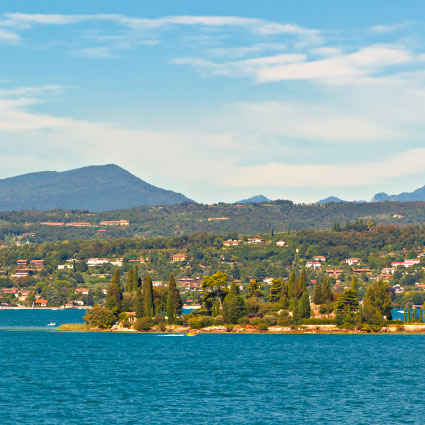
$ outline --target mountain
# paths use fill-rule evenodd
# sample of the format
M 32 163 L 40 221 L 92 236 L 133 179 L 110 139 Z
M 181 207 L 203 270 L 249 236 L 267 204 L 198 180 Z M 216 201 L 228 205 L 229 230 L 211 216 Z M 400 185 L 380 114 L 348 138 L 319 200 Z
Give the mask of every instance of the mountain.
M 119 166 L 112 164 L 98 166 L 90 166 L 62 172 L 48 171 L 25 174 L 0 180 L 0 211 L 37 209 L 46 210 L 59 208 L 66 209 L 75 209 L 95 211 L 102 211 L 129 208 L 141 205 L 155 206 L 160 205 L 170 205 L 193 201 L 181 194 L 153 186 L 133 175 Z
M 271 200 L 266 197 L 262 195 L 257 195 L 246 199 L 236 202 L 236 204 L 252 203 L 256 203 L 271 202 Z
M 377 194 L 372 198 L 371 202 L 380 202 L 391 201 L 408 202 L 421 201 L 425 201 L 425 186 L 411 192 L 404 192 L 400 194 L 396 195 L 388 195 L 387 193 L 383 192 Z
M 329 203 L 335 203 L 348 202 L 333 196 L 331 196 L 324 199 L 320 200 L 316 202 L 315 201 L 315 205 L 319 205 Z

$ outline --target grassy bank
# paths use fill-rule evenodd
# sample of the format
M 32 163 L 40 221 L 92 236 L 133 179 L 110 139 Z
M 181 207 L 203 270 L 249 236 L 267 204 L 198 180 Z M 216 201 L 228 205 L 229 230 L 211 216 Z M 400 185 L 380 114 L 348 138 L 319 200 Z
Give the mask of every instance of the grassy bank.
M 66 323 L 68 324 L 63 324 L 58 327 L 58 330 L 63 331 L 84 331 L 89 330 L 89 327 L 84 323 Z

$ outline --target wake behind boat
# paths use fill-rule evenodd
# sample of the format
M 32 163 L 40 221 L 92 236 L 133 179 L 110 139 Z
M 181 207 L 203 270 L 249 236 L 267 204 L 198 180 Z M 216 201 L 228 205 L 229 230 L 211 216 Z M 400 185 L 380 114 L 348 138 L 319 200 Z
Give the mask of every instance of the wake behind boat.
M 46 325 L 48 326 L 56 326 L 56 323 L 52 322 L 51 322 Z

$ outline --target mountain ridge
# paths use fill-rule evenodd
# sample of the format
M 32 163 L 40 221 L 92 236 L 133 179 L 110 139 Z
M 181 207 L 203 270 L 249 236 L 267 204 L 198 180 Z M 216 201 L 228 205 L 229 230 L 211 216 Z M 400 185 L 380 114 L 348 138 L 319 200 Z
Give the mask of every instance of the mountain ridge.
M 60 172 L 56 171 L 43 171 L 24 174 L 0 180 L 0 211 L 30 210 L 28 209 L 47 210 L 58 208 L 69 209 L 79 209 L 93 211 L 104 211 L 146 205 L 152 206 L 163 205 L 170 205 L 193 201 L 182 194 L 156 187 L 135 176 L 126 170 L 114 164 L 94 165 Z

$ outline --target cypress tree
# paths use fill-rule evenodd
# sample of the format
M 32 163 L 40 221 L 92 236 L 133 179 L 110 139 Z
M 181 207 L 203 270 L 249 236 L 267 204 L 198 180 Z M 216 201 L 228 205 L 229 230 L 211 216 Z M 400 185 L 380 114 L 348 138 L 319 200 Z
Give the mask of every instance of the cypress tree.
M 281 296 L 283 284 L 281 280 L 279 279 L 274 279 L 271 286 L 270 291 L 268 298 L 271 302 L 279 302 Z
M 112 311 L 116 315 L 120 314 L 121 308 L 121 304 L 123 296 L 122 297 L 122 292 L 120 284 L 119 270 L 115 268 L 112 281 L 107 293 L 106 300 L 106 307 Z
M 151 277 L 148 274 L 143 280 L 142 293 L 144 309 L 144 313 L 146 317 L 151 317 L 155 314 L 154 313 L 153 292 L 152 281 Z
M 329 279 L 327 275 L 325 275 L 323 280 L 322 293 L 324 303 L 331 302 L 332 300 L 332 293 Z
M 214 303 L 212 307 L 212 309 L 211 313 L 213 317 L 215 317 L 219 315 L 220 311 L 220 303 L 218 299 L 219 298 L 217 298 Z
M 176 316 L 180 315 L 183 305 L 183 303 L 180 296 L 180 293 L 176 285 L 175 278 L 173 273 L 171 273 L 168 288 L 171 293 L 172 298 L 174 307 L 174 311 Z
M 323 298 L 322 291 L 322 287 L 320 283 L 319 283 L 315 286 L 313 296 L 313 301 L 316 305 L 320 305 L 323 304 Z
M 135 308 L 136 316 L 137 318 L 141 318 L 145 316 L 144 311 L 144 307 L 142 293 L 141 289 L 138 289 L 136 292 Z
M 167 307 L 167 313 L 168 323 L 170 324 L 174 324 L 176 319 L 176 315 L 174 305 L 172 294 L 172 293 L 169 288 L 167 298 L 167 304 L 166 309 Z
M 288 284 L 284 283 L 282 286 L 282 289 L 280 299 L 280 303 L 283 309 L 287 309 L 289 306 L 289 289 Z
M 133 271 L 131 268 L 128 272 L 126 281 L 125 290 L 127 292 L 131 292 L 133 288 Z
M 309 296 L 306 290 L 301 297 L 301 298 L 299 302 L 299 316 L 301 319 L 304 318 L 309 318 L 311 314 Z
M 292 297 L 293 289 L 294 291 L 294 286 L 296 282 L 295 275 L 295 270 L 292 270 L 289 277 L 288 282 L 288 297 Z
M 305 291 L 306 293 L 306 270 L 304 267 L 301 272 L 300 278 L 299 281 L 299 289 L 301 293 L 300 296 L 300 298 Z
M 140 282 L 138 270 L 138 265 L 134 265 L 133 272 L 133 277 L 132 290 L 135 291 L 139 288 L 140 288 Z

